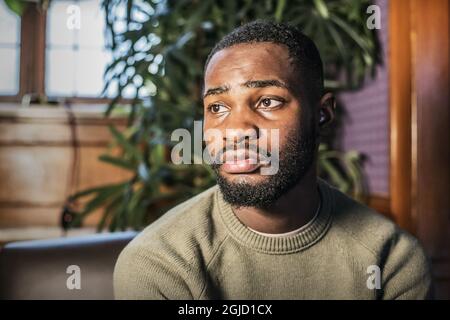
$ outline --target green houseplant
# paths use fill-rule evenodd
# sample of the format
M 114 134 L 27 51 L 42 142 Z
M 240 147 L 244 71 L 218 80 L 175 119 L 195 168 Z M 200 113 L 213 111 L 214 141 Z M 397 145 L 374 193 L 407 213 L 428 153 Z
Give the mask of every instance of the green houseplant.
M 208 167 L 199 165 L 179 166 L 172 165 L 167 154 L 171 146 L 170 134 L 174 129 L 183 128 L 192 129 L 194 120 L 201 119 L 201 91 L 203 64 L 210 50 L 219 39 L 240 24 L 257 19 L 273 19 L 298 25 L 316 42 L 326 66 L 325 72 L 327 88 L 334 91 L 358 88 L 368 73 L 373 72 L 379 59 L 375 32 L 366 28 L 366 9 L 370 1 L 335 0 L 326 2 L 322 0 L 307 1 L 267 0 L 255 2 L 250 0 L 218 1 L 208 0 L 197 1 L 176 0 L 104 0 L 102 5 L 106 13 L 107 37 L 115 58 L 105 72 L 107 87 L 116 85 L 119 93 L 107 110 L 106 116 L 116 107 L 120 98 L 126 96 L 132 99 L 128 130 L 121 132 L 111 127 L 115 145 L 123 151 L 119 157 L 106 154 L 100 157 L 101 161 L 129 170 L 133 174 L 130 179 L 118 184 L 102 186 L 77 193 L 68 199 L 73 203 L 85 197 L 89 200 L 78 210 L 66 210 L 71 222 L 69 226 L 78 226 L 85 217 L 96 209 L 103 208 L 104 214 L 98 226 L 99 231 L 108 225 L 110 230 L 131 228 L 140 229 L 156 218 L 171 206 L 201 191 L 215 183 L 214 175 Z M 319 151 L 319 174 L 345 192 L 357 197 L 363 195 L 363 181 L 358 152 L 343 153 L 330 149 L 330 144 L 326 138 Z
M 46 9 L 48 8 L 50 0 L 4 0 L 4 1 L 6 5 L 11 11 L 20 16 L 22 16 L 28 3 L 35 2 L 33 3 L 38 3 L 41 8 Z

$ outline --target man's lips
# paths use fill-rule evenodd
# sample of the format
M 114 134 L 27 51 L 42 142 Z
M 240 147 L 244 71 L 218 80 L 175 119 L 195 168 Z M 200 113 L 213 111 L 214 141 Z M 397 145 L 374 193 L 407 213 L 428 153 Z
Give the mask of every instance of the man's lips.
M 221 166 L 222 170 L 228 173 L 250 173 L 255 171 L 264 164 L 262 161 L 258 161 L 258 154 L 248 150 L 239 150 L 235 151 L 229 151 L 224 154 L 224 162 Z
M 222 170 L 226 172 L 227 173 L 250 173 L 256 171 L 261 165 L 262 164 L 255 163 L 250 159 L 245 159 L 241 160 L 237 160 L 232 162 L 227 162 L 221 165 Z

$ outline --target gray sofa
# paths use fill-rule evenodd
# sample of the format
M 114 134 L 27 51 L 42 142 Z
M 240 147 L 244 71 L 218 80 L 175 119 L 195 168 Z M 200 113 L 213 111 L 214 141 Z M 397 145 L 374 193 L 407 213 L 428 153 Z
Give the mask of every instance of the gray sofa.
M 113 299 L 113 289 L 112 278 L 115 263 L 119 254 L 126 244 L 136 236 L 137 232 L 118 232 L 85 236 L 45 240 L 25 241 L 10 243 L 0 249 L 0 299 Z

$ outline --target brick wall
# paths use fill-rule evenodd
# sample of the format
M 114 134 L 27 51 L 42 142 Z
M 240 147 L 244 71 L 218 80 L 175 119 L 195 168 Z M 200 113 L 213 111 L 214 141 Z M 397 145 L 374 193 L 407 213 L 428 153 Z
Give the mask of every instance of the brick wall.
M 345 113 L 343 121 L 341 138 L 338 144 L 345 150 L 357 150 L 363 153 L 366 157 L 364 169 L 368 179 L 369 193 L 384 196 L 389 195 L 389 139 L 388 70 L 389 63 L 388 58 L 388 0 L 379 0 L 374 3 L 379 5 L 381 10 L 381 29 L 378 34 L 382 48 L 384 64 L 378 67 L 375 78 L 370 78 L 361 90 L 354 92 L 344 93 L 338 96 L 344 107 Z

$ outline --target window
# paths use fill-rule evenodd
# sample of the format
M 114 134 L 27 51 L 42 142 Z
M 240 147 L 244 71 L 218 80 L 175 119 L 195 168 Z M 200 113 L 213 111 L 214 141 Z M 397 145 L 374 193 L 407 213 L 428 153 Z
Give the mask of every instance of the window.
M 103 74 L 106 67 L 112 58 L 111 52 L 106 48 L 104 39 L 105 19 L 99 0 L 82 1 L 56 1 L 52 2 L 47 13 L 46 62 L 46 94 L 50 96 L 99 97 L 104 87 Z M 115 93 L 110 91 L 109 96 Z
M 20 18 L 6 7 L 4 1 L 0 1 L 0 75 L 1 73 L 0 82 L 0 95 L 16 95 L 19 91 L 19 70 L 20 48 Z
M 29 96 L 32 101 L 42 101 L 43 96 L 55 101 L 64 99 L 76 103 L 105 103 L 117 95 L 117 87 L 108 89 L 105 95 L 101 96 L 105 83 L 103 77 L 106 68 L 113 58 L 111 50 L 106 47 L 105 38 L 105 19 L 100 0 L 65 0 L 51 1 L 47 10 L 42 9 L 39 2 L 28 2 L 21 18 L 6 6 L 4 1 L 0 0 L 0 74 L 0 101 L 11 101 L 20 102 L 25 95 Z

